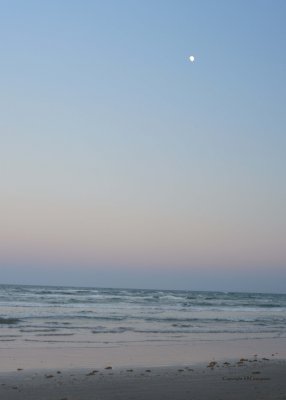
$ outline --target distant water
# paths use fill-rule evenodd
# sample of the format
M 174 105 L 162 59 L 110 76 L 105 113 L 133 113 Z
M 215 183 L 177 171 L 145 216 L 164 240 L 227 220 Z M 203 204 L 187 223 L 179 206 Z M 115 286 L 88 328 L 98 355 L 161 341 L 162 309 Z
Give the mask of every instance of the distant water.
M 29 343 L 38 346 L 113 346 L 131 342 L 160 341 L 219 340 L 286 337 L 286 294 L 235 293 L 159 290 L 111 289 L 90 288 L 0 285 L 0 343 L 0 347 L 12 347 L 25 346 Z

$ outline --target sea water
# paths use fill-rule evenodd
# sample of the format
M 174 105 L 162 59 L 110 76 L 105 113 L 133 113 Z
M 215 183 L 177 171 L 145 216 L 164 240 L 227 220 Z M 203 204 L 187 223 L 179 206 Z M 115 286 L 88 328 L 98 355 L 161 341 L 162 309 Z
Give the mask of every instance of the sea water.
M 286 294 L 245 293 L 193 291 L 119 289 L 75 287 L 24 286 L 16 285 L 0 285 L 0 347 L 23 347 L 28 345 L 39 346 L 66 346 L 70 347 L 107 346 L 118 346 L 130 343 L 138 343 L 167 341 L 172 342 L 189 341 L 276 338 L 286 337 Z

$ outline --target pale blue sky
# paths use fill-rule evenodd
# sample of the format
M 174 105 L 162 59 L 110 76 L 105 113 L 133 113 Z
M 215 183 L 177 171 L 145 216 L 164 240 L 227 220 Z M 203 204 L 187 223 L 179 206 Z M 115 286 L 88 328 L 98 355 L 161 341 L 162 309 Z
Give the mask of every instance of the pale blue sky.
M 286 291 L 286 241 L 285 133 L 286 53 L 286 3 L 282 1 L 57 1 L 12 1 L 0 1 L 0 88 L 0 163 L 1 196 L 0 257 L 1 281 L 11 283 L 92 284 L 102 286 L 132 286 L 227 290 Z M 192 54 L 197 58 L 192 65 L 187 59 Z

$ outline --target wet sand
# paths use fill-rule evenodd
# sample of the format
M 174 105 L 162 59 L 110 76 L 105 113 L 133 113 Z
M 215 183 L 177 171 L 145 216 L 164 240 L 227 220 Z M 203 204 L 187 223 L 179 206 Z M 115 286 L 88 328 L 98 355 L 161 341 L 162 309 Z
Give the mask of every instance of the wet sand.
M 274 354 L 269 358 L 254 355 L 250 358 L 242 358 L 216 361 L 212 359 L 205 363 L 193 365 L 161 367 L 114 368 L 111 364 L 99 369 L 40 369 L 32 370 L 18 369 L 12 372 L 1 372 L 0 377 L 0 399 L 7 400 L 121 400 L 156 400 L 184 400 L 236 400 L 240 399 L 249 400 L 286 400 L 286 360 L 278 359 Z
M 14 344 L 3 343 L 0 347 L 0 373 L 14 371 L 18 368 L 39 370 L 56 368 L 67 369 L 80 369 L 91 368 L 102 369 L 111 363 L 114 368 L 143 367 L 153 367 L 196 364 L 205 363 L 212 359 L 238 359 L 242 357 L 249 358 L 258 353 L 260 357 L 272 358 L 272 354 L 275 354 L 275 358 L 286 359 L 286 338 L 281 337 L 277 338 L 251 339 L 244 340 L 240 339 L 199 341 L 184 341 L 180 339 L 171 341 L 129 342 L 120 343 L 116 345 L 108 342 L 103 345 L 90 344 L 85 342 L 81 344 L 76 343 L 76 347 L 71 347 L 64 343 L 40 343 L 36 346 L 35 342 L 26 342 L 24 346 L 18 347 Z

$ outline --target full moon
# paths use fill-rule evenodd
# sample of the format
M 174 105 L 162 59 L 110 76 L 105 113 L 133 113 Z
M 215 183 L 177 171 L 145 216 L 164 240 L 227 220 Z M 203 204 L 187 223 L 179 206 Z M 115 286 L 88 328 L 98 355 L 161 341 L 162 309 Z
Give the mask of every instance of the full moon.
M 193 63 L 195 59 L 195 57 L 191 55 L 189 58 L 189 60 Z

